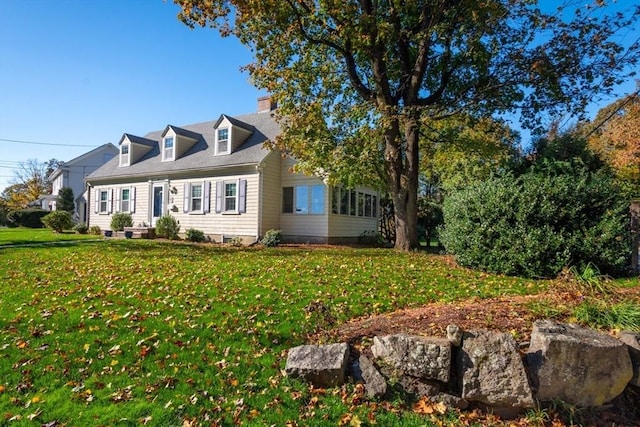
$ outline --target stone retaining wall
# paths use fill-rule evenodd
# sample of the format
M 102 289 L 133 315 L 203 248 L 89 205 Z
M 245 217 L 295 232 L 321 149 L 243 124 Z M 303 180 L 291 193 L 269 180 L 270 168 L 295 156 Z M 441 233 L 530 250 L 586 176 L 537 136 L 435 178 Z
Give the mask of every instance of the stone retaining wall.
M 628 387 L 640 387 L 640 333 L 622 332 L 619 339 L 606 334 L 575 325 L 544 320 L 534 323 L 528 349 L 521 349 L 510 334 L 490 331 L 463 331 L 454 325 L 447 326 L 447 339 L 433 337 L 394 335 L 375 337 L 369 352 L 373 355 L 372 360 L 362 354 L 350 357 L 350 349 L 346 343 L 323 346 L 306 345 L 289 349 L 285 372 L 290 376 L 304 378 L 319 387 L 332 387 L 350 381 L 364 384 L 367 395 L 372 398 L 384 398 L 391 384 L 419 397 L 426 397 L 463 410 L 471 403 L 507 417 L 548 402 L 560 400 L 578 407 L 596 407 L 611 401 Z

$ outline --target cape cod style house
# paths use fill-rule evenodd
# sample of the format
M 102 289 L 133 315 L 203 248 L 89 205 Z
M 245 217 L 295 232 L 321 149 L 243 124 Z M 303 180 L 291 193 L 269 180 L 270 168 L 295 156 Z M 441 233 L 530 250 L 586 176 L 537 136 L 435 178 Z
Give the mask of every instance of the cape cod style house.
M 182 233 L 191 228 L 203 231 L 214 242 L 225 242 L 238 237 L 246 244 L 259 241 L 269 229 L 282 230 L 283 240 L 291 242 L 336 242 L 355 241 L 363 233 L 377 230 L 379 206 L 378 192 L 369 188 L 346 189 L 326 186 L 321 179 L 291 172 L 294 161 L 266 148 L 264 142 L 275 139 L 280 129 L 273 116 L 275 105 L 268 96 L 258 99 L 258 112 L 235 117 L 222 114 L 217 120 L 179 127 L 171 125 L 141 137 L 124 133 L 119 142 L 119 155 L 87 177 L 87 195 L 91 200 L 89 225 L 96 225 L 104 230 L 110 228 L 111 216 L 116 212 L 126 212 L 132 215 L 135 226 L 154 226 L 160 216 L 171 215 L 179 221 Z

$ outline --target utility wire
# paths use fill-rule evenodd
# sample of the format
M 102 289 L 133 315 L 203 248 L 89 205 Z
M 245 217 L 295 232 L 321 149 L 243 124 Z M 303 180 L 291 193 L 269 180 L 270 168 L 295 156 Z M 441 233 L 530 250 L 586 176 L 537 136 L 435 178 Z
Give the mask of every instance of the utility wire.
M 31 141 L 16 140 L 0 138 L 0 141 L 5 142 L 17 143 L 26 144 L 40 145 L 51 146 L 56 146 L 77 147 L 97 147 L 97 145 L 79 144 L 69 144 L 55 143 L 51 143 Z

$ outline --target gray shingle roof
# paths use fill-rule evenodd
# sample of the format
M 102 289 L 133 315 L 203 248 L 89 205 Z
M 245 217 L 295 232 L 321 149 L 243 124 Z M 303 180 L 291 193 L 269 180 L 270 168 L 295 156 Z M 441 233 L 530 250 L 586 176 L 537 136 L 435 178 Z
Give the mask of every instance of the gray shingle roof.
M 153 147 L 157 145 L 157 141 L 132 135 L 133 134 L 124 133 L 121 139 L 120 140 L 119 144 L 123 144 L 122 143 L 126 137 L 130 142 L 147 146 Z
M 202 136 L 191 148 L 179 158 L 173 161 L 162 162 L 158 140 L 162 140 L 162 135 L 166 129 L 151 132 L 144 136 L 144 141 L 154 141 L 153 149 L 132 165 L 120 167 L 118 155 L 87 177 L 87 182 L 132 177 L 167 175 L 199 170 L 213 170 L 230 166 L 258 164 L 266 157 L 269 152 L 264 146 L 265 141 L 273 141 L 280 132 L 280 128 L 270 112 L 263 112 L 234 117 L 234 121 L 242 122 L 244 128 L 253 129 L 253 132 L 245 142 L 232 153 L 227 155 L 214 155 L 214 147 L 215 135 L 214 126 L 218 120 L 177 127 L 171 127 L 178 133 L 177 129 L 182 129 Z M 134 138 L 140 138 L 129 135 L 130 141 Z
M 201 139 L 202 135 L 198 133 L 190 131 L 186 129 L 172 125 L 167 125 L 167 126 L 163 132 L 162 131 L 161 137 L 164 137 L 169 130 L 169 129 L 173 129 L 174 132 L 178 135 L 184 136 L 192 139 L 197 140 Z

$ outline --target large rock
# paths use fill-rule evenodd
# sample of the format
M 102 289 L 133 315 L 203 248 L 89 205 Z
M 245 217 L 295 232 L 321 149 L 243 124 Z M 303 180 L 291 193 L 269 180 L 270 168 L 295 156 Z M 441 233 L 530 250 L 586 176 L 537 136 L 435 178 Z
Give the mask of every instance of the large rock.
M 627 331 L 623 331 L 620 335 L 620 340 L 628 346 L 630 356 L 633 368 L 633 377 L 629 384 L 640 387 L 640 334 Z
M 422 337 L 399 334 L 379 337 L 374 337 L 372 349 L 373 356 L 381 359 L 402 374 L 410 375 L 418 378 L 438 380 L 444 382 L 449 382 L 451 361 L 451 345 L 446 339 Z
M 387 384 L 385 379 L 369 359 L 365 356 L 361 355 L 354 363 L 352 366 L 352 374 L 355 381 L 364 383 L 366 393 L 368 397 L 375 398 L 384 396 L 387 391 Z
M 348 343 L 341 343 L 321 346 L 313 345 L 303 345 L 289 349 L 285 370 L 287 376 L 304 378 L 315 386 L 320 387 L 332 387 L 340 385 L 345 382 L 345 374 L 349 351 Z
M 470 331 L 464 333 L 461 350 L 459 355 L 458 376 L 462 382 L 462 398 L 468 401 L 480 402 L 498 408 L 529 408 L 535 406 L 531 390 L 517 344 L 510 334 L 486 331 Z
M 600 406 L 621 394 L 633 376 L 633 371 L 628 349 L 622 342 L 608 335 L 587 328 L 546 320 L 534 322 L 527 359 L 533 385 L 537 390 L 537 398 L 541 401 L 561 400 L 580 407 Z

